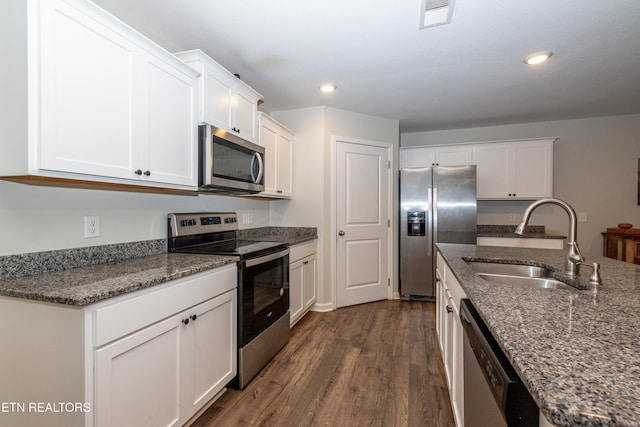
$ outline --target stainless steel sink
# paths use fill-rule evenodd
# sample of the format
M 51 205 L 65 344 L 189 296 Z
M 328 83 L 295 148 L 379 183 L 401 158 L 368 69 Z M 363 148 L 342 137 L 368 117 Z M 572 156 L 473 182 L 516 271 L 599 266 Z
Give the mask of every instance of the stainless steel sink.
M 477 274 L 487 281 L 499 283 L 504 283 L 537 287 L 537 288 L 554 289 L 576 289 L 571 286 L 553 277 L 553 271 L 545 267 L 526 265 L 485 262 L 467 261 L 467 264 L 471 266 Z

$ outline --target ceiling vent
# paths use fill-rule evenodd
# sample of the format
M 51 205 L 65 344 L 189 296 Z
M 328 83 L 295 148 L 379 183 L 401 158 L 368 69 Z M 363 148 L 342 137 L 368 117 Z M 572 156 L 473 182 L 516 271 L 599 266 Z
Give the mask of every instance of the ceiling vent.
M 421 0 L 421 5 L 420 28 L 421 29 L 450 23 L 453 12 L 454 0 Z

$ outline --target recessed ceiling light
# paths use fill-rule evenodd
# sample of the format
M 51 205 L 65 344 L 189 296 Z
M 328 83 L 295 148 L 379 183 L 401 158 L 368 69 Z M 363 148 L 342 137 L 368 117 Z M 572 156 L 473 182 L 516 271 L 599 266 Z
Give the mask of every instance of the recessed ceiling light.
M 528 65 L 537 65 L 545 62 L 552 56 L 552 52 L 550 51 L 546 51 L 542 52 L 539 52 L 533 53 L 524 58 L 524 63 Z
M 324 83 L 318 86 L 318 87 L 321 92 L 326 94 L 333 93 L 337 88 L 337 86 L 335 84 L 331 83 Z

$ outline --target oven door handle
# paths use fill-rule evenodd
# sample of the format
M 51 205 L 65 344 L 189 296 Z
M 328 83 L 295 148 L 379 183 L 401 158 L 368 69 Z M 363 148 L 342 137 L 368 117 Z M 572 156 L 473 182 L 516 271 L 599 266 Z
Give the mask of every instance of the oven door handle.
M 250 267 L 271 261 L 285 256 L 289 254 L 289 249 L 287 249 L 271 254 L 258 257 L 259 258 L 253 258 L 246 260 L 245 265 L 246 267 Z

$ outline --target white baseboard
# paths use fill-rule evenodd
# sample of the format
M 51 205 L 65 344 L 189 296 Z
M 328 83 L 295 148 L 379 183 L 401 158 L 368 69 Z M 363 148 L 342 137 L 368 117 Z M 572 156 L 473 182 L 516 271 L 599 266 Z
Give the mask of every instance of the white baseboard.
M 334 308 L 333 303 L 316 303 L 311 306 L 310 311 L 319 312 L 329 312 L 334 310 Z

